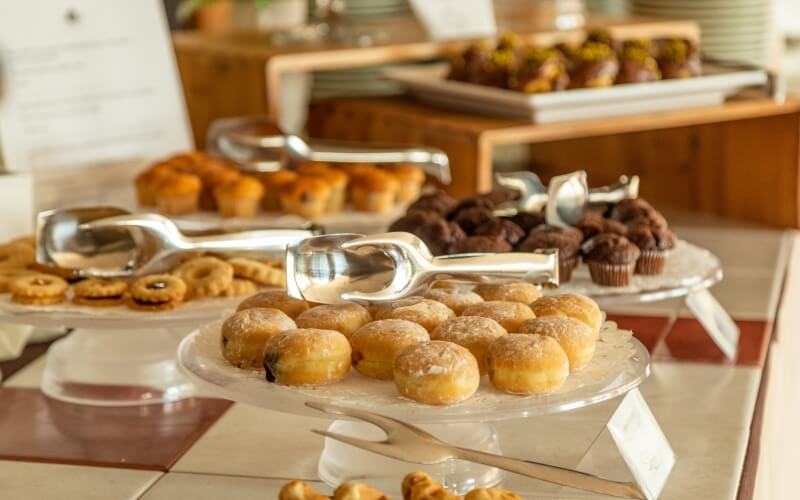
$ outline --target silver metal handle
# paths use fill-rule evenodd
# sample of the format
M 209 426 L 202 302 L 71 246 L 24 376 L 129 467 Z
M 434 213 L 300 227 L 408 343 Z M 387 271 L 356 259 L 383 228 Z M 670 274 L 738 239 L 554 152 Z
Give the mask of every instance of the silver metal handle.
M 456 458 L 498 468 L 524 476 L 586 491 L 624 498 L 647 500 L 646 496 L 638 485 L 634 483 L 618 482 L 597 477 L 593 475 L 560 467 L 512 458 L 461 448 L 454 448 Z
M 613 185 L 590 189 L 588 199 L 589 203 L 617 203 L 625 199 L 638 198 L 640 179 L 635 175 L 629 178 L 626 176 L 621 176 L 618 183 Z
M 468 254 L 434 258 L 428 271 L 439 274 L 447 274 L 457 278 L 462 276 L 474 281 L 487 278 L 523 280 L 557 286 L 559 282 L 558 269 L 558 253 L 556 249 L 533 253 L 474 254 Z
M 313 230 L 303 229 L 276 229 L 272 230 L 262 230 L 231 233 L 220 235 L 186 238 L 187 248 L 195 251 L 224 252 L 228 251 L 232 252 L 241 251 L 261 252 L 275 254 L 283 254 L 288 246 L 315 235 Z

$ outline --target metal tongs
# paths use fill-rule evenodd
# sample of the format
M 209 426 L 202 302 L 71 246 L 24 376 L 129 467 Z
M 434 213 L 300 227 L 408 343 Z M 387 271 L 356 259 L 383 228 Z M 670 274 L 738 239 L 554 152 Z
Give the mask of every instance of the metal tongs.
M 624 498 L 644 500 L 648 498 L 637 484 L 632 482 L 619 482 L 602 478 L 575 470 L 448 445 L 422 429 L 392 418 L 369 412 L 326 404 L 307 402 L 306 406 L 330 414 L 346 416 L 367 422 L 376 426 L 386 433 L 386 439 L 379 441 L 371 441 L 322 430 L 312 430 L 312 432 L 343 443 L 387 457 L 407 462 L 421 464 L 435 464 L 455 459 L 468 461 L 501 469 L 531 478 L 595 493 Z
M 207 150 L 230 159 L 239 164 L 243 170 L 254 172 L 274 171 L 283 168 L 291 168 L 296 161 L 310 161 L 334 163 L 358 163 L 391 164 L 408 163 L 417 164 L 428 173 L 447 185 L 451 180 L 448 156 L 440 149 L 425 147 L 389 147 L 365 146 L 306 139 L 297 135 L 283 133 L 279 127 L 264 117 L 252 116 L 216 120 L 209 128 L 207 143 Z
M 534 253 L 468 254 L 434 257 L 423 241 L 413 234 L 402 232 L 391 232 L 369 236 L 357 234 L 335 234 L 314 237 L 289 245 L 286 257 L 287 287 L 289 295 L 318 303 L 341 303 L 354 300 L 373 302 L 395 300 L 422 292 L 436 280 L 445 278 L 470 282 L 522 280 L 553 286 L 558 286 L 558 250 L 546 250 Z
M 562 226 L 573 225 L 580 221 L 586 207 L 593 204 L 615 203 L 625 199 L 638 197 L 639 185 L 639 176 L 621 176 L 617 184 L 592 189 L 588 189 L 587 173 L 581 170 L 552 178 L 547 187 L 534 172 L 524 171 L 496 174 L 497 184 L 520 191 L 521 195 L 518 200 L 498 207 L 497 214 L 508 216 L 520 211 L 533 212 L 545 212 L 546 222 L 551 225 Z
M 37 218 L 37 262 L 44 266 L 58 268 L 75 277 L 123 277 L 161 272 L 172 268 L 180 256 L 194 252 L 238 253 L 249 252 L 281 259 L 288 245 L 321 233 L 321 228 L 312 225 L 299 229 L 268 229 L 199 236 L 187 236 L 168 218 L 154 214 L 132 214 L 116 207 L 87 207 L 55 210 L 40 213 Z

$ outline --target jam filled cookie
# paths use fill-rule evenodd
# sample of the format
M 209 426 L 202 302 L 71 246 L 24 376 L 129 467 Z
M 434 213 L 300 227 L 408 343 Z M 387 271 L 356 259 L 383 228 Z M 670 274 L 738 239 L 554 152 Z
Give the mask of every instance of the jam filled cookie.
M 486 301 L 503 301 L 516 302 L 524 304 L 529 304 L 542 296 L 541 292 L 534 284 L 527 282 L 510 282 L 512 283 L 492 284 L 482 284 L 477 286 L 474 291 Z
M 184 281 L 188 287 L 188 291 L 192 298 L 199 298 L 220 296 L 231 284 L 234 276 L 233 266 L 219 258 L 209 256 L 191 259 L 178 266 L 173 273 Z
M 596 302 L 590 298 L 579 294 L 560 294 L 540 298 L 529 306 L 538 317 L 553 316 L 564 316 L 571 317 L 583 322 L 591 328 L 594 334 L 595 340 L 598 336 L 603 320 L 603 314 Z
M 12 295 L 12 301 L 20 304 L 31 305 L 48 305 L 62 303 L 65 299 L 65 294 L 68 288 L 68 284 L 64 279 L 52 275 L 36 273 L 31 275 L 22 276 L 15 279 L 10 283 L 9 288 Z
M 389 380 L 393 379 L 393 368 L 396 357 L 408 346 L 417 343 L 430 341 L 430 337 L 427 331 L 421 326 L 413 322 L 396 319 L 386 319 L 370 323 L 358 329 L 349 339 L 352 347 L 352 363 L 354 368 L 363 375 L 371 378 Z
M 516 332 L 525 321 L 532 319 L 536 317 L 531 308 L 527 305 L 516 302 L 500 301 L 488 301 L 465 308 L 463 312 L 463 316 L 478 316 L 492 319 L 498 323 L 509 332 Z
M 346 337 L 339 332 L 319 329 L 290 329 L 273 336 L 266 343 L 264 353 L 264 365 L 267 380 L 286 385 L 322 385 L 340 380 L 347 374 L 351 365 L 351 347 Z
M 370 313 L 363 306 L 353 303 L 347 304 L 322 305 L 314 307 L 305 311 L 295 318 L 299 328 L 314 328 L 332 330 L 338 331 L 349 338 L 354 332 L 372 320 Z
M 392 302 L 389 310 L 380 312 L 374 317 L 377 319 L 404 319 L 421 325 L 429 332 L 448 319 L 455 317 L 455 313 L 442 303 L 434 300 L 417 297 L 412 297 Z
M 569 375 L 569 361 L 565 352 L 553 338 L 535 334 L 511 334 L 501 337 L 491 344 L 488 355 L 489 377 L 493 385 L 499 390 L 513 394 L 527 395 L 534 394 L 547 394 L 559 389 Z
M 128 287 L 128 283 L 124 280 L 118 279 L 90 278 L 76 284 L 73 289 L 73 303 L 80 305 L 85 305 L 95 307 L 106 307 L 115 306 L 123 304 Z
M 483 302 L 483 298 L 479 295 L 473 292 L 459 290 L 455 288 L 432 288 L 425 293 L 424 297 L 428 299 L 434 300 L 443 304 L 459 315 L 469 306 Z M 449 283 L 445 281 L 440 281 L 436 283 Z
M 520 329 L 520 333 L 538 334 L 550 337 L 557 341 L 568 357 L 571 372 L 584 368 L 591 360 L 595 351 L 596 342 L 594 333 L 588 325 L 574 318 L 558 316 L 539 317 L 524 323 Z
M 232 364 L 240 368 L 259 368 L 263 366 L 265 344 L 273 336 L 283 331 L 297 328 L 295 322 L 284 313 L 276 309 L 260 308 L 255 308 L 238 312 L 227 318 L 222 325 L 221 344 L 223 357 Z
M 237 297 L 251 295 L 257 291 L 257 285 L 252 281 L 244 279 L 234 278 L 232 281 L 230 286 L 221 293 L 221 296 L 228 297 Z
M 36 274 L 35 271 L 24 269 L 17 269 L 13 268 L 5 269 L 0 268 L 0 294 L 9 293 L 11 282 L 20 277 Z
M 249 280 L 265 286 L 273 286 L 284 287 L 286 282 L 285 272 L 277 262 L 273 263 L 269 263 L 247 258 L 232 258 L 227 261 L 233 268 L 234 277 Z
M 276 289 L 262 291 L 251 296 L 246 299 L 239 304 L 237 311 L 253 308 L 274 308 L 282 311 L 290 317 L 294 319 L 310 307 L 308 303 L 303 300 L 290 297 L 284 290 Z
M 489 346 L 495 339 L 507 334 L 506 330 L 495 321 L 491 319 L 477 316 L 463 316 L 446 321 L 438 326 L 431 334 L 431 339 L 452 342 L 468 349 L 477 360 L 481 376 L 487 372 L 487 364 L 486 359 Z
M 133 282 L 130 287 L 127 302 L 128 307 L 135 310 L 150 311 L 159 311 L 172 309 L 182 302 L 188 288 L 182 279 L 172 275 L 162 274 L 145 276 Z
M 0 269 L 22 269 L 35 262 L 35 249 L 25 244 L 17 243 L 0 244 Z
M 412 345 L 403 350 L 396 359 L 394 365 L 394 378 L 397 389 L 404 396 L 412 400 L 428 404 L 439 405 L 453 404 L 466 400 L 477 391 L 481 379 L 477 361 L 468 349 L 453 343 L 441 341 L 432 341 Z

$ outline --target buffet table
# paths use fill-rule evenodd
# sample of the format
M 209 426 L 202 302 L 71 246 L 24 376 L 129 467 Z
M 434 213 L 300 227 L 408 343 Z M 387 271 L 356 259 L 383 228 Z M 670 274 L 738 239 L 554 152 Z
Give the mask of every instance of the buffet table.
M 7 438 L 0 440 L 0 483 L 7 498 L 145 498 L 273 498 L 289 477 L 314 481 L 322 440 L 308 429 L 324 427 L 325 420 L 291 416 L 209 398 L 188 400 L 162 407 L 104 408 L 75 406 L 48 400 L 38 390 L 44 359 L 40 356 L 24 367 L 4 365 L 6 379 L 0 391 L 0 427 Z M 783 410 L 783 400 L 773 393 L 790 363 L 782 363 L 789 339 L 779 334 L 795 328 L 798 320 L 787 306 L 778 311 L 778 305 L 796 302 L 798 276 L 791 274 L 789 264 L 800 259 L 795 233 L 727 225 L 670 215 L 677 232 L 687 240 L 710 249 L 721 257 L 727 277 L 713 292 L 738 323 L 741 333 L 737 359 L 730 363 L 685 311 L 680 300 L 612 309 L 612 319 L 632 330 L 651 352 L 654 361 L 653 374 L 640 388 L 675 451 L 678 460 L 661 498 L 749 499 L 766 488 L 763 464 L 775 460 L 771 451 L 793 436 L 773 434 L 772 422 Z M 569 452 L 592 440 L 615 407 L 612 401 L 582 410 L 533 420 L 514 420 L 498 424 L 503 452 L 508 455 L 565 464 L 574 459 Z M 530 499 L 535 483 L 512 475 L 505 484 Z M 595 460 L 612 462 L 600 445 Z M 570 491 L 568 498 L 595 498 L 589 494 Z M 769 498 L 785 498 L 772 490 Z

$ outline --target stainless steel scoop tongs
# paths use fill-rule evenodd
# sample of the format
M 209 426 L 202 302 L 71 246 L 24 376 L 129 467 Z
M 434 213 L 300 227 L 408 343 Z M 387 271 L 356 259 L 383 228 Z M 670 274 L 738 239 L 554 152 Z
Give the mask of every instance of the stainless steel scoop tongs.
M 289 245 L 286 258 L 287 288 L 291 296 L 319 303 L 340 303 L 354 300 L 374 302 L 395 300 L 422 292 L 436 280 L 446 278 L 471 282 L 522 280 L 554 286 L 558 286 L 558 255 L 556 249 L 533 253 L 469 254 L 434 257 L 424 242 L 413 234 L 401 232 L 392 232 L 368 236 L 353 234 L 337 234 L 314 237 Z
M 283 259 L 287 245 L 321 233 L 321 227 L 312 226 L 296 229 L 270 229 L 223 233 L 201 236 L 187 236 L 168 218 L 154 214 L 132 214 L 116 207 L 87 207 L 47 211 L 39 214 L 37 220 L 37 262 L 42 265 L 61 269 L 77 277 L 120 277 L 156 273 L 170 269 L 179 257 L 189 253 L 205 252 L 226 253 L 252 253 L 278 259 Z
M 322 430 L 312 430 L 312 432 L 343 443 L 384 456 L 407 462 L 421 464 L 435 464 L 454 459 L 463 460 L 498 468 L 531 478 L 595 493 L 624 498 L 645 500 L 647 497 L 636 483 L 614 481 L 566 468 L 492 454 L 448 445 L 427 432 L 399 420 L 373 413 L 327 404 L 307 402 L 306 406 L 326 413 L 345 416 L 364 421 L 379 427 L 387 436 L 383 441 L 371 441 Z

